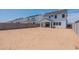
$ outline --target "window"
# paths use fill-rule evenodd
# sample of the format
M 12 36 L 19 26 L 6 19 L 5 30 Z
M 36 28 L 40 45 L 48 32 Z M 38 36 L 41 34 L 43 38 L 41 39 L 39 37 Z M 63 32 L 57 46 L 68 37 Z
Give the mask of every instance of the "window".
M 62 18 L 65 18 L 65 14 L 62 14 Z
M 57 15 L 55 15 L 55 20 L 57 17 Z
M 58 27 L 58 25 L 61 26 L 61 22 L 54 22 L 53 25 L 57 25 Z
M 57 25 L 58 27 L 58 25 L 61 26 L 61 22 L 54 22 L 53 25 Z
M 51 16 L 48 17 L 51 18 Z
M 59 25 L 61 25 L 61 22 L 59 22 Z
M 32 23 L 35 24 L 35 22 Z
M 55 22 L 52 24 L 55 25 Z
M 56 25 L 58 25 L 58 22 L 56 22 Z

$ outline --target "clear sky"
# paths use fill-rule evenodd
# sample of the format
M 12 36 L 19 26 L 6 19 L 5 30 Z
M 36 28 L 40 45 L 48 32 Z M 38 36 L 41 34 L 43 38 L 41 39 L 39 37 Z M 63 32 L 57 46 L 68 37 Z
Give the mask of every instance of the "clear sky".
M 56 11 L 56 9 L 0 9 L 0 22 L 2 22 L 2 21 L 8 21 L 8 20 L 12 20 L 16 18 L 19 18 L 19 17 L 27 17 L 27 16 L 36 15 L 36 14 L 43 14 L 43 13 L 51 12 L 51 11 Z M 68 19 L 71 19 L 69 20 L 70 22 L 76 21 L 73 18 L 70 18 L 70 17 L 74 17 L 75 16 L 76 17 L 76 14 L 77 16 L 79 15 L 79 9 L 70 9 L 68 10 L 68 14 L 70 15 Z M 75 14 L 74 16 L 73 14 Z M 72 14 L 73 16 L 71 16 Z M 78 14 L 78 15 L 77 14 Z M 72 20 L 73 19 L 73 20 Z

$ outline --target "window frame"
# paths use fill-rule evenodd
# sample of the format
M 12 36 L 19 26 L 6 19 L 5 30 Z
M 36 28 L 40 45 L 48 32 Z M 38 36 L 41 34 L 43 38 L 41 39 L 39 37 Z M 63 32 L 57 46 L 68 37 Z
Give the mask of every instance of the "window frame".
M 65 14 L 62 14 L 62 18 L 65 18 Z
M 55 26 L 56 24 L 54 21 L 53 25 Z
M 58 26 L 58 22 L 55 22 L 57 26 Z
M 51 18 L 51 16 L 48 17 Z
M 59 26 L 61 26 L 61 22 L 59 22 Z
M 56 14 L 54 18 L 57 19 L 57 15 Z

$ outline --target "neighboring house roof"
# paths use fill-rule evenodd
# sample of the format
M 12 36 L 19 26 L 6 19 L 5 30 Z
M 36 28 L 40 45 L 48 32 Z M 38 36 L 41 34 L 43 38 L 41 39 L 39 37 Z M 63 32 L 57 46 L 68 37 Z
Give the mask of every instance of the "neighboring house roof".
M 28 17 L 36 17 L 41 15 L 42 14 L 39 14 L 30 16 Z

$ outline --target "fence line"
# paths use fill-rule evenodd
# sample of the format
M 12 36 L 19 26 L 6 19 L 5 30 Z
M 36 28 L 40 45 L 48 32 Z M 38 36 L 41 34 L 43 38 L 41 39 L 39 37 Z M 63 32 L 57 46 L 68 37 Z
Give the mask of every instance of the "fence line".
M 39 24 L 35 24 L 23 23 L 0 23 L 0 30 L 5 30 L 14 29 L 27 28 L 39 27 Z
M 75 33 L 79 35 L 79 23 L 73 23 L 72 26 L 72 30 L 73 28 L 74 32 L 77 32 Z

